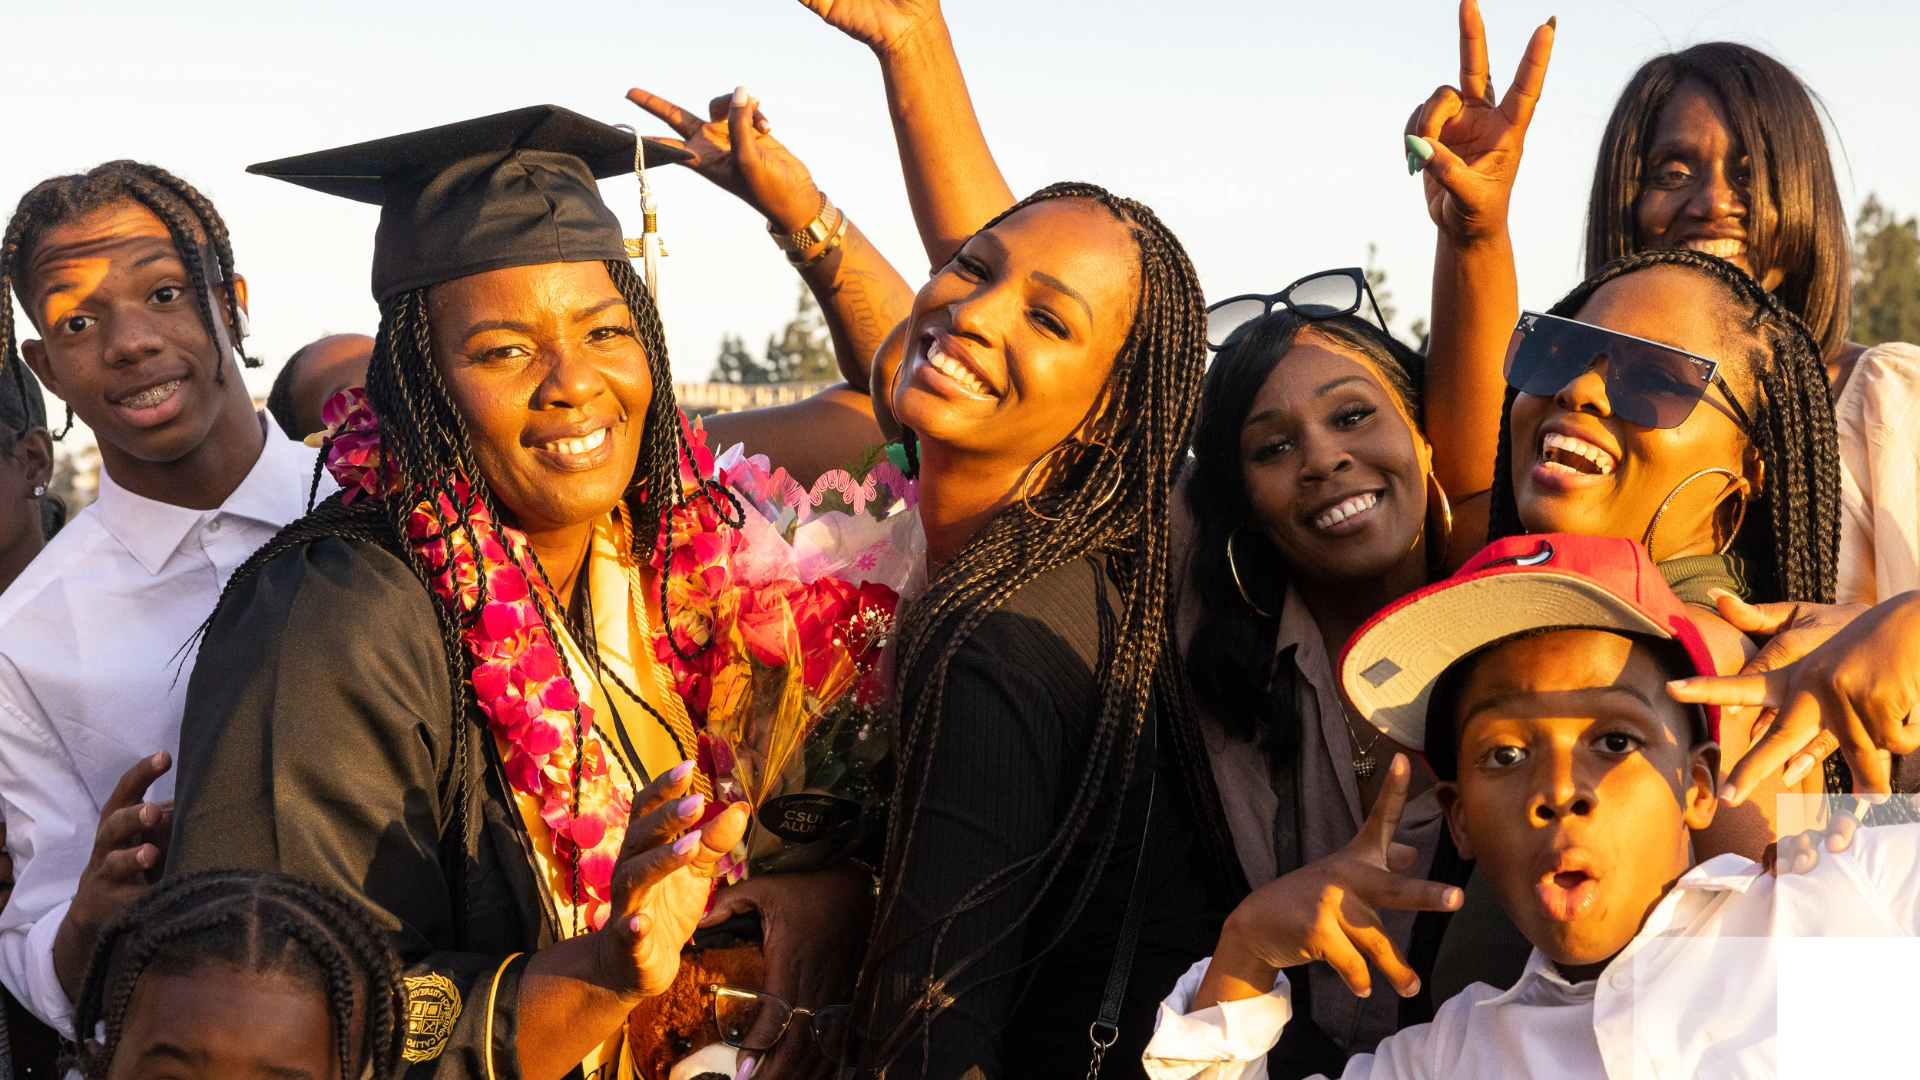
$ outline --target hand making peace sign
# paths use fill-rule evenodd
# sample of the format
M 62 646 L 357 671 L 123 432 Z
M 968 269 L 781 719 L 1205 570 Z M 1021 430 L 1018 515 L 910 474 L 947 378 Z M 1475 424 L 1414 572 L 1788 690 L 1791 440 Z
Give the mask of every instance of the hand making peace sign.
M 1514 180 L 1523 151 L 1525 135 L 1543 87 L 1558 21 L 1551 19 L 1533 32 L 1507 95 L 1496 104 L 1490 82 L 1485 29 L 1476 0 L 1462 0 L 1459 13 L 1460 86 L 1440 86 L 1409 119 L 1405 134 L 1425 140 L 1433 157 L 1425 162 L 1423 183 L 1431 217 L 1456 243 L 1465 243 L 1503 231 Z
M 1219 1002 L 1268 993 L 1276 971 L 1320 960 L 1332 967 L 1357 997 L 1367 997 L 1372 989 L 1368 961 L 1388 978 L 1401 996 L 1417 994 L 1421 982 L 1385 932 L 1377 909 L 1450 911 L 1458 909 L 1464 897 L 1461 889 L 1405 876 L 1417 856 L 1414 848 L 1393 842 L 1406 803 L 1411 771 L 1407 755 L 1395 754 L 1385 786 L 1357 836 L 1340 851 L 1267 884 L 1242 901 L 1228 919 L 1211 964 L 1190 1011 Z
M 690 151 L 695 157 L 684 164 L 721 188 L 737 196 L 786 232 L 798 231 L 813 221 L 820 210 L 820 193 L 805 165 L 770 135 L 772 126 L 743 86 L 728 94 L 711 99 L 707 122 L 664 98 L 635 87 L 626 98 L 668 124 L 681 138 L 661 142 Z

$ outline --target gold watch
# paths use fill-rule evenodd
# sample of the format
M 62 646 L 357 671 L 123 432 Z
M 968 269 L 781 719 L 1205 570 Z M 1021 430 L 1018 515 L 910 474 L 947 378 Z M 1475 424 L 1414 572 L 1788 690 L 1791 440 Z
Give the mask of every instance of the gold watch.
M 821 202 L 819 210 L 814 219 L 802 229 L 789 233 L 785 231 L 775 222 L 769 221 L 767 227 L 776 244 L 792 258 L 810 248 L 825 242 L 834 234 L 844 215 L 831 201 L 825 193 L 821 191 Z

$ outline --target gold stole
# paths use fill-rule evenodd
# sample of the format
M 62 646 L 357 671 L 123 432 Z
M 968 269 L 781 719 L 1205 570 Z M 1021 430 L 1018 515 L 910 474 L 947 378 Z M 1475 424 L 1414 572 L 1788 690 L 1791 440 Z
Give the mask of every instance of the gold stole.
M 596 679 L 583 651 L 564 627 L 555 627 L 575 689 L 592 709 L 595 732 L 588 736 L 601 742 L 610 759 L 610 771 L 618 788 L 630 798 L 636 793 L 629 776 L 643 784 L 684 760 L 672 734 L 625 690 L 630 687 L 646 695 L 692 751 L 692 729 L 684 705 L 671 685 L 670 675 L 653 658 L 650 623 L 638 565 L 627 557 L 625 513 L 618 522 L 611 514 L 595 524 L 587 569 L 599 658 L 609 677 Z M 539 872 L 547 884 L 563 939 L 590 930 L 566 895 L 548 827 L 535 797 L 516 791 L 512 794 L 533 842 Z M 635 1080 L 632 1056 L 625 1052 L 625 1027 L 581 1062 L 587 1080 Z M 628 743 L 641 759 L 635 763 L 628 752 Z

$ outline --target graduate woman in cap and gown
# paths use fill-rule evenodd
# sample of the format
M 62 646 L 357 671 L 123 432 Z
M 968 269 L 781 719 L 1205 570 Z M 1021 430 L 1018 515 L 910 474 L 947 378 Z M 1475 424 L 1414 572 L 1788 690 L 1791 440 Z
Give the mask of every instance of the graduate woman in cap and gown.
M 667 598 L 651 565 L 663 520 L 682 498 L 684 443 L 658 311 L 594 182 L 635 168 L 635 136 L 555 107 L 541 106 L 253 167 L 253 171 L 382 207 L 372 278 L 382 317 L 363 402 L 330 411 L 329 464 L 344 489 L 276 537 L 235 575 L 208 626 L 188 694 L 169 873 L 237 866 L 288 871 L 361 897 L 390 930 L 408 967 L 410 1077 L 631 1077 L 622 1024 L 639 998 L 664 991 L 708 898 L 712 869 L 745 830 L 744 807 L 709 813 L 685 709 L 652 656 L 652 629 Z M 646 143 L 648 164 L 676 160 L 681 151 Z

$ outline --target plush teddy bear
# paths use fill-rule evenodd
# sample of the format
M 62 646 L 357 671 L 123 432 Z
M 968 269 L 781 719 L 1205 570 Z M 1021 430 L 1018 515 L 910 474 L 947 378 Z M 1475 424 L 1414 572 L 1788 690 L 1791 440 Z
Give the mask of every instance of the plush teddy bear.
M 706 988 L 716 983 L 756 988 L 764 985 L 764 959 L 758 940 L 758 919 L 753 917 L 751 928 L 733 925 L 736 919 L 697 935 L 684 952 L 678 976 L 666 992 L 643 1001 L 630 1015 L 628 1025 L 629 1046 L 639 1078 L 654 1080 L 734 1080 L 736 1052 L 721 1042 Z

